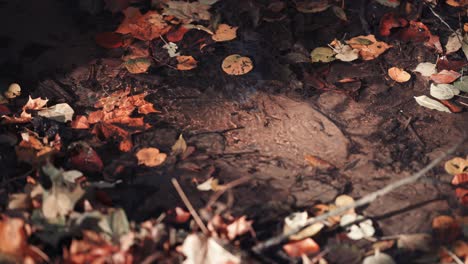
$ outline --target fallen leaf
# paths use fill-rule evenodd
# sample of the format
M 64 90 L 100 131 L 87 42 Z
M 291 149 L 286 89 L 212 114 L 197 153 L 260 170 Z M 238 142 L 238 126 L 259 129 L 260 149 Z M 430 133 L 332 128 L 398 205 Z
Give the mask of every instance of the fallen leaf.
M 449 70 L 451 71 L 446 70 L 442 70 L 442 71 L 436 74 L 431 75 L 430 79 L 436 83 L 441 84 L 448 84 L 453 82 L 461 76 L 461 74 L 455 71 Z
M 187 149 L 187 145 L 185 139 L 184 139 L 182 134 L 180 134 L 179 137 L 175 143 L 172 147 L 171 150 L 171 154 L 174 155 L 184 154 Z
M 87 129 L 90 127 L 88 121 L 87 117 L 82 115 L 77 115 L 73 121 L 72 120 L 71 126 L 72 128 L 77 129 Z
M 221 66 L 224 72 L 230 75 L 243 75 L 249 72 L 253 69 L 253 64 L 251 59 L 237 54 L 232 54 L 234 55 L 230 55 L 224 59 Z
M 21 134 L 22 140 L 15 148 L 15 152 L 17 156 L 18 161 L 27 163 L 32 165 L 36 165 L 41 164 L 47 160 L 51 155 L 57 151 L 54 147 L 48 146 L 44 144 L 37 138 L 35 134 L 31 133 L 25 133 L 27 132 Z
M 446 162 L 444 167 L 447 173 L 452 174 L 450 175 L 455 175 L 468 172 L 468 160 L 460 157 L 456 157 Z
M 448 100 L 440 100 L 441 103 L 449 108 L 452 113 L 459 113 L 463 111 L 463 109 L 459 106 L 452 102 Z
M 169 57 L 173 58 L 174 57 L 180 56 L 180 52 L 177 52 L 178 48 L 178 45 L 172 42 L 167 42 L 169 43 L 165 43 L 162 47 L 164 49 L 166 49 L 169 56 Z
M 311 57 L 312 62 L 321 62 L 326 63 L 335 60 L 334 55 L 336 54 L 335 53 L 331 48 L 327 47 L 318 47 L 313 50 L 312 50 L 310 55 Z
M 464 207 L 468 207 L 468 189 L 464 188 L 456 188 L 455 191 L 455 195 L 457 198 L 460 204 L 464 206 Z
M 175 30 L 170 31 L 170 32 L 165 35 L 166 39 L 170 42 L 178 42 L 182 40 L 184 36 L 184 35 L 190 30 L 182 25 Z
M 122 34 L 114 32 L 102 32 L 96 34 L 95 39 L 96 43 L 100 46 L 104 48 L 110 49 L 122 47 L 124 43 L 124 38 Z
M 356 201 L 351 196 L 347 195 L 339 195 L 339 196 L 335 198 L 335 203 L 336 207 L 341 207 L 350 205 L 354 203 Z M 355 214 L 355 211 L 353 207 L 343 214 Z
M 191 215 L 189 212 L 179 207 L 174 208 L 176 209 L 172 209 L 167 212 L 167 215 L 168 221 L 180 224 L 185 223 L 190 219 Z
M 421 75 L 425 77 L 429 77 L 432 75 L 437 73 L 436 66 L 437 65 L 429 62 L 421 62 L 423 63 L 419 63 L 415 69 L 412 71 L 421 73 Z
M 330 7 L 330 4 L 328 0 L 324 0 L 310 1 L 307 0 L 303 1 L 299 1 L 295 2 L 296 6 L 296 8 L 299 12 L 306 13 L 316 13 L 324 11 Z
M 456 95 L 460 94 L 460 90 L 456 89 L 453 85 L 447 84 L 441 84 L 435 85 L 437 84 L 431 84 L 430 89 L 430 95 L 435 98 L 441 100 L 447 100 L 451 99 Z
M 124 20 L 116 31 L 118 33 L 125 34 L 129 34 L 138 39 L 146 41 L 149 41 L 159 37 L 167 33 L 171 28 L 164 19 L 164 17 L 160 14 L 155 11 L 149 11 L 143 15 L 139 11 L 139 10 L 132 7 L 128 7 L 124 13 L 126 18 Z
M 446 54 L 450 54 L 456 52 L 460 49 L 462 48 L 462 44 L 463 36 L 461 35 L 461 31 L 460 29 L 453 33 L 449 36 L 449 37 L 445 46 L 446 50 Z
M 307 212 L 296 212 L 284 218 L 283 235 L 289 232 L 293 229 L 304 226 L 309 219 Z M 309 226 L 302 230 L 298 233 L 290 236 L 289 239 L 292 240 L 301 240 L 315 235 L 323 229 L 324 225 L 323 223 L 316 223 L 316 224 Z
M 462 7 L 468 5 L 468 1 L 466 0 L 447 0 L 444 2 L 448 5 L 455 7 Z
M 432 222 L 432 226 L 433 234 L 434 238 L 440 243 L 444 243 L 449 244 L 457 239 L 457 237 L 461 234 L 461 230 L 459 225 L 453 217 L 445 215 L 441 215 L 434 218 Z
M 39 110 L 45 107 L 48 101 L 48 99 L 41 99 L 40 97 L 33 99 L 32 99 L 30 95 L 29 98 L 27 102 L 23 107 L 22 109 L 25 110 Z
M 13 99 L 20 95 L 21 95 L 21 89 L 20 85 L 16 83 L 11 83 L 13 84 L 10 84 L 7 90 L 7 91 L 4 92 L 4 96 L 8 99 Z
M 376 58 L 387 50 L 391 46 L 384 42 L 377 41 L 374 35 L 370 35 L 366 36 L 358 36 L 351 39 L 345 42 L 349 45 L 354 49 L 359 50 L 360 57 L 364 60 L 371 60 Z
M 348 20 L 347 16 L 345 12 L 341 7 L 333 5 L 332 8 L 333 13 L 340 19 L 344 21 L 348 21 Z
M 392 257 L 384 253 L 378 251 L 374 254 L 376 255 L 368 256 L 363 260 L 362 264 L 396 264 Z M 381 1 L 383 0 L 378 0 Z
M 438 71 L 447 70 L 459 71 L 460 70 L 464 67 L 468 65 L 468 62 L 465 60 L 450 60 L 446 57 L 448 56 L 443 56 L 439 57 L 436 63 Z
M 130 137 L 130 133 L 123 129 L 115 125 L 103 122 L 98 122 L 94 127 L 92 131 L 92 133 L 96 135 L 105 139 L 111 139 L 116 141 L 119 142 L 119 148 L 121 151 L 128 152 L 133 146 L 133 144 Z
M 411 77 L 411 75 L 407 72 L 400 68 L 396 67 L 393 67 L 388 69 L 388 74 L 390 77 L 392 79 L 397 82 L 401 83 L 409 81 Z
M 68 161 L 71 167 L 78 170 L 89 173 L 98 173 L 102 172 L 104 166 L 102 160 L 98 154 L 88 143 L 81 141 L 74 142 L 68 147 L 69 157 Z
M 177 56 L 176 58 L 178 63 L 177 65 L 177 69 L 180 70 L 190 70 L 196 68 L 198 62 L 191 56 Z
M 431 252 L 433 248 L 432 245 L 433 241 L 432 240 L 432 236 L 428 234 L 423 233 L 419 233 L 417 234 L 403 234 L 398 236 L 397 245 L 397 247 L 403 249 L 413 251 Z
M 187 264 L 197 264 L 201 263 L 208 264 L 216 264 L 225 263 L 234 264 L 241 263 L 240 258 L 232 254 L 226 250 L 216 242 L 213 238 L 209 238 L 203 235 L 199 234 L 189 234 L 185 239 L 181 247 L 181 252 L 188 258 L 182 263 Z
M 424 43 L 424 45 L 435 49 L 438 53 L 442 53 L 443 51 L 442 47 L 440 43 L 439 37 L 432 34 L 427 26 L 421 22 L 415 21 L 410 21 L 409 26 L 405 28 L 399 32 L 398 37 L 400 40 L 408 42 L 410 41 L 418 43 Z
M 45 218 L 51 221 L 59 221 L 69 214 L 73 209 L 77 201 L 83 196 L 85 192 L 79 185 L 75 185 L 77 186 L 71 191 L 67 188 L 59 186 L 56 186 L 49 191 L 45 191 L 43 195 L 42 202 L 42 212 Z
M 212 34 L 212 39 L 217 42 L 229 41 L 235 39 L 238 27 L 234 27 L 226 24 L 220 24 L 213 35 Z
M 212 177 L 206 180 L 206 181 L 202 183 L 197 185 L 197 189 L 201 191 L 207 191 L 216 190 L 218 187 L 219 186 L 218 179 L 216 179 Z
M 416 96 L 414 97 L 417 103 L 422 106 L 427 108 L 437 110 L 439 111 L 451 113 L 450 109 L 441 103 L 424 95 L 420 96 Z
M 0 222 L 0 241 L 3 241 L 0 244 L 0 253 L 4 254 L 8 256 L 12 257 L 18 261 L 17 263 L 22 263 L 21 259 L 26 253 L 28 248 L 27 235 L 25 227 L 25 223 L 23 219 L 9 217 L 5 215 L 1 215 Z
M 38 111 L 38 115 L 44 117 L 54 120 L 58 122 L 67 123 L 65 122 L 71 121 L 74 113 L 74 110 L 66 103 L 62 103 L 49 107 L 49 108 Z
M 226 229 L 227 231 L 227 235 L 228 239 L 232 240 L 239 236 L 240 236 L 248 232 L 253 229 L 252 228 L 253 220 L 247 221 L 247 217 L 246 216 L 242 216 L 231 223 L 227 225 Z
M 202 3 L 198 1 L 194 2 L 172 1 L 168 1 L 165 3 L 167 6 L 163 11 L 163 15 L 168 16 L 173 16 L 179 20 L 184 24 L 190 24 L 191 22 L 195 22 L 203 20 L 210 20 L 211 16 L 209 10 L 211 7 L 211 5 Z
M 283 246 L 283 250 L 291 257 L 299 257 L 304 254 L 306 255 L 318 253 L 320 249 L 319 245 L 311 238 L 307 238 L 302 240 L 289 242 Z
M 408 23 L 405 19 L 397 17 L 394 13 L 387 13 L 382 16 L 382 17 L 380 21 L 379 30 L 381 36 L 389 36 L 391 33 L 391 29 L 401 27 L 405 27 Z
M 166 160 L 167 154 L 163 153 L 160 153 L 159 149 L 151 147 L 149 148 L 144 148 L 139 150 L 136 154 L 136 156 L 138 160 L 138 165 L 142 164 L 149 167 L 155 167 L 160 165 Z
M 312 167 L 324 170 L 330 170 L 336 168 L 332 164 L 318 157 L 311 155 L 305 155 L 304 158 L 308 163 Z
M 462 173 L 456 174 L 453 178 L 451 182 L 451 184 L 456 185 L 460 185 L 468 182 L 468 172 L 466 173 Z
M 125 61 L 124 65 L 127 70 L 131 73 L 136 74 L 147 72 L 152 63 L 152 60 L 149 58 L 138 58 L 134 59 L 130 59 L 126 61 Z
M 466 76 L 462 76 L 459 80 L 453 83 L 454 87 L 463 92 L 468 93 L 468 77 Z

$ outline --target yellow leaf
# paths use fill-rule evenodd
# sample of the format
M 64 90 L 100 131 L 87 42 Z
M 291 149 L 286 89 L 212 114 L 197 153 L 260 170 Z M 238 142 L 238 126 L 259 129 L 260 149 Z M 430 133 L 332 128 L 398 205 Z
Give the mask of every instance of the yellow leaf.
M 139 150 L 136 154 L 136 156 L 138 160 L 138 164 L 142 164 L 149 167 L 155 167 L 161 165 L 165 160 L 167 156 L 165 153 L 161 153 L 160 154 L 159 149 L 151 147 L 147 148 L 144 148 Z
M 249 72 L 253 69 L 253 64 L 251 59 L 237 54 L 233 54 L 225 58 L 222 63 L 222 68 L 224 72 L 230 75 L 243 75 Z

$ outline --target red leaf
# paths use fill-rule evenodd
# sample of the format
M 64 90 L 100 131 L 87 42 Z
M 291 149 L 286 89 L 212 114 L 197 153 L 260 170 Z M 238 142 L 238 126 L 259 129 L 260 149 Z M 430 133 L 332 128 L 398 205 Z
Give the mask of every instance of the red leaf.
M 454 185 L 458 185 L 463 184 L 468 182 L 468 173 L 462 173 L 455 175 L 453 178 L 451 183 Z
M 76 169 L 84 172 L 97 173 L 101 172 L 103 168 L 103 163 L 101 159 L 94 149 L 85 143 L 81 143 L 77 142 L 72 146 L 71 151 L 71 155 L 69 161 L 72 167 Z
M 396 17 L 394 13 L 386 13 L 382 18 L 380 21 L 379 30 L 380 34 L 383 36 L 389 36 L 392 28 L 401 27 L 405 27 L 408 23 L 405 19 Z
M 100 46 L 108 49 L 117 48 L 123 46 L 124 42 L 123 35 L 118 33 L 112 32 L 102 32 L 96 34 L 95 39 L 96 43 Z
M 446 56 L 441 56 L 437 61 L 436 66 L 438 71 L 446 70 L 450 70 L 457 71 L 464 67 L 464 66 L 468 65 L 468 62 L 466 61 L 462 61 L 448 60 Z
M 184 35 L 190 30 L 184 27 L 185 26 L 180 26 L 178 29 L 170 31 L 170 32 L 166 34 L 166 37 L 169 42 L 177 42 L 183 39 Z
M 461 74 L 457 72 L 450 70 L 451 71 L 446 70 L 442 70 L 442 71 L 436 74 L 432 74 L 430 78 L 430 79 L 436 83 L 441 84 L 448 84 L 453 82 L 461 76 Z
M 457 105 L 453 103 L 448 100 L 440 100 L 440 102 L 449 108 L 451 112 L 456 113 L 458 113 L 462 111 L 462 108 Z

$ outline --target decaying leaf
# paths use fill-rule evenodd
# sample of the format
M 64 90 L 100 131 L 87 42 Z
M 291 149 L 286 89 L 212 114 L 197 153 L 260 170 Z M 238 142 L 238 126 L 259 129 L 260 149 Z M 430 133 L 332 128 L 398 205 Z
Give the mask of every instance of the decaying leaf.
M 212 177 L 211 177 L 204 182 L 198 185 L 197 184 L 197 189 L 201 191 L 207 191 L 216 190 L 219 186 L 219 180 Z
M 148 70 L 152 63 L 152 60 L 149 58 L 134 58 L 136 59 L 131 59 L 127 60 L 124 64 L 125 67 L 130 73 L 137 74 L 146 72 Z
M 313 50 L 312 50 L 310 55 L 311 57 L 312 62 L 321 62 L 326 63 L 335 60 L 335 56 L 334 58 L 335 53 L 331 48 L 327 47 L 318 47 Z
M 136 156 L 138 160 L 138 164 L 142 164 L 149 167 L 155 167 L 161 165 L 165 160 L 167 156 L 168 155 L 164 153 L 160 153 L 159 149 L 150 147 L 151 148 L 144 148 L 139 150 L 136 154 Z
M 392 257 L 384 253 L 377 251 L 374 255 L 368 256 L 363 260 L 362 264 L 396 264 Z M 382 1 L 384 0 L 379 0 Z
M 335 15 L 340 19 L 344 21 L 348 21 L 348 20 L 347 16 L 345 12 L 341 7 L 337 6 L 333 5 L 335 6 L 332 6 L 332 9 Z
M 291 257 L 299 257 L 305 254 L 305 255 L 312 254 L 316 253 L 320 251 L 320 248 L 318 244 L 311 238 L 307 238 L 302 240 L 289 242 L 283 246 L 283 250 Z
M 430 95 L 435 98 L 441 100 L 447 100 L 451 99 L 456 95 L 460 94 L 460 90 L 456 89 L 453 85 L 447 84 L 441 84 L 435 85 L 437 84 L 431 84 L 430 89 Z
M 183 223 L 185 223 L 190 219 L 191 215 L 189 212 L 180 207 L 176 207 L 176 208 L 167 211 L 167 213 L 168 221 L 180 224 Z
M 1 215 L 0 222 L 0 253 L 8 256 L 12 258 L 13 263 L 21 263 L 22 258 L 24 257 L 26 253 L 28 248 L 27 235 L 25 227 L 25 221 L 19 218 L 12 218 L 5 215 Z
M 457 221 L 453 217 L 445 215 L 441 215 L 433 218 L 432 225 L 433 235 L 436 240 L 441 243 L 446 243 L 448 244 L 456 240 L 459 235 L 461 234 L 461 230 L 459 225 Z
M 432 243 L 433 243 L 431 235 L 423 233 L 419 233 L 417 234 L 407 234 L 399 235 L 398 238 L 397 243 L 397 247 L 400 248 L 412 251 L 416 251 L 429 252 L 432 250 Z
M 178 139 L 172 147 L 172 149 L 171 154 L 175 155 L 184 154 L 187 149 L 187 145 L 185 140 L 182 134 L 180 134 Z
M 397 67 L 392 67 L 388 69 L 388 74 L 390 77 L 392 79 L 397 82 L 401 83 L 406 82 L 410 80 L 411 76 L 409 73 L 402 69 Z
M 421 73 L 421 75 L 425 77 L 429 77 L 432 75 L 437 73 L 436 66 L 437 65 L 429 62 L 421 62 L 423 63 L 419 63 L 415 69 L 412 71 Z
M 163 15 L 169 16 L 173 16 L 180 20 L 184 24 L 188 24 L 192 22 L 195 22 L 203 20 L 210 20 L 211 16 L 209 10 L 212 6 L 209 4 L 202 3 L 199 1 L 192 2 L 176 1 L 166 1 L 167 8 L 164 8 Z
M 335 198 L 335 203 L 336 207 L 341 207 L 350 205 L 354 203 L 356 201 L 351 196 L 347 195 L 339 195 L 339 196 Z M 353 207 L 346 212 L 344 213 L 347 214 L 355 214 L 355 211 Z
M 388 48 L 392 47 L 385 42 L 377 41 L 374 35 L 369 35 L 367 36 L 358 36 L 351 39 L 345 42 L 349 45 L 354 49 L 359 50 L 359 54 L 363 60 L 371 60 L 376 58 L 386 51 Z
M 234 27 L 226 24 L 220 24 L 213 35 L 212 34 L 212 39 L 217 42 L 229 41 L 235 39 L 238 27 Z
M 73 121 L 72 120 L 71 126 L 72 128 L 77 129 L 87 129 L 90 127 L 89 124 L 87 117 L 82 115 L 77 115 Z
M 403 27 L 407 25 L 408 23 L 405 19 L 398 17 L 392 12 L 391 13 L 387 13 L 383 15 L 380 21 L 379 29 L 380 35 L 385 36 L 389 36 L 391 33 L 391 29 L 396 28 Z
M 125 34 L 129 34 L 138 39 L 147 41 L 152 40 L 159 37 L 163 35 L 169 31 L 171 27 L 164 19 L 164 17 L 155 11 L 149 11 L 143 15 L 142 15 L 138 9 L 132 7 L 128 7 L 124 12 L 125 16 L 124 20 L 116 31 L 118 33 Z
M 177 69 L 180 70 L 190 70 L 196 68 L 198 62 L 191 56 L 177 56 L 176 58 L 178 63 L 177 65 Z
M 351 48 L 351 46 L 343 44 L 338 40 L 334 39 L 330 44 L 333 48 L 334 52 L 336 53 L 335 58 L 342 61 L 348 62 L 353 61 L 359 58 L 359 50 Z
M 448 174 L 455 175 L 468 172 L 468 160 L 460 157 L 456 157 L 446 162 L 444 167 Z
M 414 97 L 415 99 L 418 104 L 427 108 L 437 110 L 439 111 L 451 113 L 450 109 L 441 103 L 424 95 L 420 96 L 416 96 Z
M 461 48 L 462 48 L 462 44 L 463 36 L 461 35 L 461 31 L 460 29 L 453 33 L 449 36 L 449 37 L 447 42 L 445 46 L 446 50 L 446 54 L 450 54 L 456 52 Z
M 308 163 L 311 166 L 320 169 L 325 170 L 329 170 L 335 168 L 332 164 L 318 157 L 311 155 L 305 155 L 304 158 Z
M 189 234 L 185 239 L 181 247 L 181 252 L 188 258 L 182 263 L 187 264 L 200 264 L 198 263 L 212 264 L 229 263 L 234 264 L 241 263 L 240 258 L 232 254 L 226 250 L 213 239 L 200 234 Z
M 33 133 L 28 133 L 26 132 L 21 134 L 22 140 L 15 148 L 15 152 L 17 156 L 18 161 L 27 163 L 33 165 L 38 165 L 44 162 L 54 153 L 61 147 L 58 146 L 54 147 L 53 142 L 49 145 L 44 143 Z
M 248 57 L 244 57 L 240 55 L 236 54 L 234 54 L 229 56 L 224 59 L 221 66 L 224 72 L 230 75 L 242 75 L 246 74 L 252 70 L 253 68 L 253 64 L 252 60 Z
M 448 84 L 453 82 L 461 76 L 461 74 L 455 71 L 451 70 L 442 70 L 442 71 L 436 74 L 431 75 L 431 80 L 439 84 Z
M 459 173 L 454 176 L 451 182 L 451 184 L 455 185 L 459 185 L 464 184 L 468 182 L 468 173 Z
M 72 119 L 74 112 L 73 108 L 72 108 L 66 103 L 62 103 L 49 107 L 49 108 L 38 111 L 38 115 L 44 117 L 60 122 L 64 123 L 72 120 Z
M 305 224 L 309 218 L 307 212 L 296 212 L 284 218 L 284 222 L 283 233 L 286 234 L 291 230 L 305 225 Z M 323 223 L 316 223 L 304 229 L 298 233 L 289 237 L 292 240 L 301 240 L 315 235 L 323 229 L 324 225 Z

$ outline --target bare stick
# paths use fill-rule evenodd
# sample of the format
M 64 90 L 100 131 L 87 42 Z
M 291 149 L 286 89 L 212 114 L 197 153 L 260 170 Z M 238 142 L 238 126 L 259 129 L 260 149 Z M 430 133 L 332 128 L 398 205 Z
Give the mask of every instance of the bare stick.
M 209 232 L 207 228 L 194 208 L 185 194 L 177 180 L 174 178 L 172 178 L 171 181 L 182 200 L 194 219 L 197 224 L 204 234 L 208 236 Z
M 250 180 L 251 179 L 247 177 L 244 177 L 237 179 L 226 184 L 222 186 L 219 186 L 220 188 L 210 199 L 206 207 L 211 207 L 219 198 L 222 195 L 228 190 L 244 183 Z
M 305 228 L 314 224 L 324 221 L 330 217 L 340 215 L 351 209 L 352 209 L 366 205 L 372 202 L 378 198 L 387 194 L 402 186 L 415 182 L 422 177 L 445 158 L 452 153 L 467 139 L 465 135 L 462 140 L 455 145 L 418 172 L 409 177 L 399 180 L 365 196 L 351 204 L 336 209 L 329 212 L 310 219 L 302 226 L 295 228 L 288 232 L 271 238 L 256 245 L 253 249 L 255 253 L 259 254 L 263 251 L 272 247 L 277 246 L 287 241 L 290 236 L 296 234 Z

